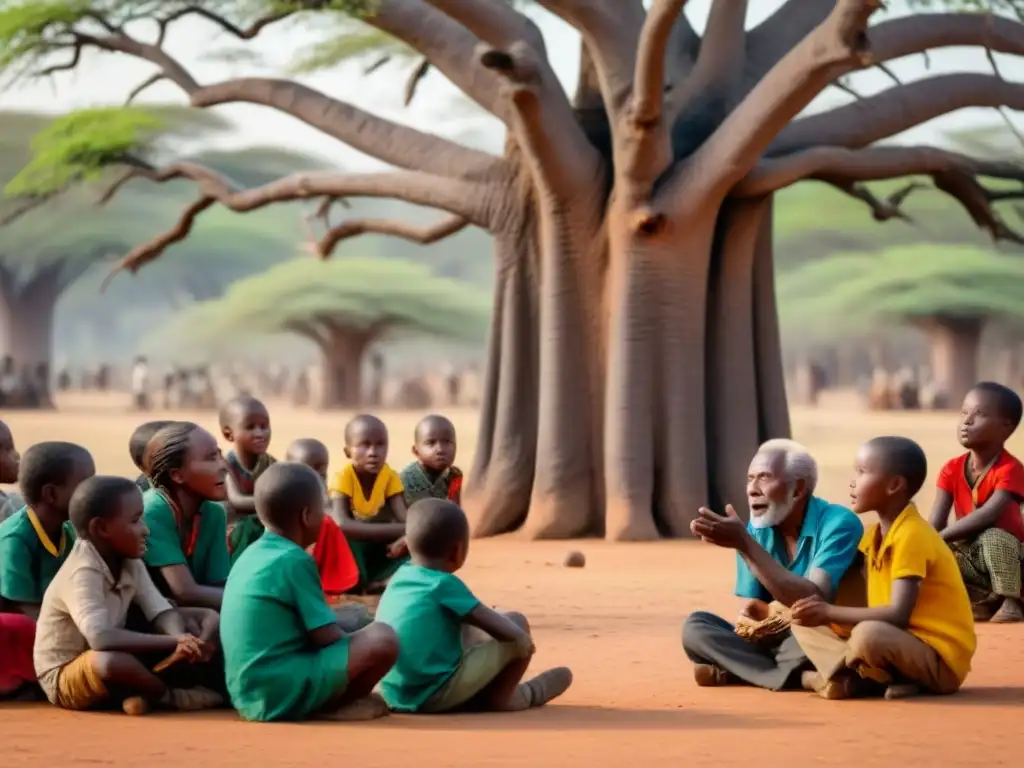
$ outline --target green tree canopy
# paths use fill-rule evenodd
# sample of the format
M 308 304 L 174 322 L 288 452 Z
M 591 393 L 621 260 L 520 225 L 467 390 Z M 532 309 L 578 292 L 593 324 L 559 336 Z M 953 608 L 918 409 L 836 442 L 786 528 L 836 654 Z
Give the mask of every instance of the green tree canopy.
M 1024 258 L 973 246 L 920 243 L 893 247 L 878 252 L 835 254 L 781 274 L 777 284 L 783 330 L 808 341 L 831 341 L 884 329 L 890 323 L 913 323 L 934 318 L 965 319 L 1003 318 L 1024 322 Z
M 189 356 L 201 358 L 232 349 L 240 338 L 277 333 L 297 333 L 308 338 L 324 325 L 345 333 L 372 333 L 375 340 L 410 334 L 421 334 L 470 343 L 481 343 L 489 315 L 489 302 L 474 286 L 434 276 L 426 266 L 398 260 L 340 259 L 324 262 L 308 258 L 294 259 L 232 285 L 221 298 L 196 304 L 182 312 L 150 339 L 151 346 L 160 348 L 179 359 Z

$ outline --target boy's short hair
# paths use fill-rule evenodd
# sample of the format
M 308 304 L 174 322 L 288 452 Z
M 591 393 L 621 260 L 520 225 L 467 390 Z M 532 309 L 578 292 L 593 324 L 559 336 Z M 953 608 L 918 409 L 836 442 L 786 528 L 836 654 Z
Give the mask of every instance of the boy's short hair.
M 292 522 L 293 517 L 319 500 L 323 499 L 323 483 L 319 475 L 307 465 L 297 462 L 276 462 L 265 470 L 257 479 L 254 490 L 254 502 L 259 519 L 269 528 L 283 529 Z
M 132 434 L 129 441 L 129 452 L 133 462 L 140 471 L 143 471 L 143 461 L 146 447 L 154 435 L 165 427 L 175 423 L 173 420 L 156 420 L 139 425 Z
M 913 498 L 923 486 L 927 475 L 927 461 L 925 453 L 918 443 L 908 438 L 897 436 L 884 436 L 872 439 L 867 443 L 870 449 L 881 462 L 883 469 L 891 476 L 902 477 L 906 480 L 909 499 Z
M 449 500 L 430 498 L 417 501 L 409 508 L 406 521 L 406 541 L 411 552 L 429 559 L 442 559 L 451 555 L 457 545 L 469 538 L 469 527 L 467 518 L 460 506 Z
M 92 462 L 92 456 L 87 449 L 74 443 L 59 441 L 50 441 L 36 444 L 28 448 L 21 460 L 18 479 L 22 494 L 28 505 L 40 504 L 43 487 L 47 485 L 60 485 L 67 481 L 78 466 L 85 461 Z
M 347 424 L 344 429 L 344 439 L 346 446 L 351 446 L 354 440 L 355 434 L 358 429 L 371 428 L 382 430 L 385 436 L 388 436 L 387 428 L 383 421 L 374 415 L 365 413 L 354 416 Z
M 78 486 L 71 498 L 69 509 L 69 518 L 79 537 L 88 538 L 89 526 L 93 519 L 104 519 L 118 511 L 120 499 L 129 494 L 141 494 L 133 481 L 121 477 L 96 475 L 86 480 Z
M 219 424 L 222 429 L 233 427 L 238 419 L 240 414 L 246 413 L 251 408 L 258 407 L 269 412 L 264 403 L 257 398 L 250 395 L 239 395 L 229 400 L 223 404 L 219 411 Z
M 1019 426 L 1024 415 L 1024 405 L 1019 395 L 1012 389 L 996 382 L 984 381 L 972 386 L 972 391 L 984 393 L 993 399 L 1000 415 L 1012 424 L 1015 430 Z

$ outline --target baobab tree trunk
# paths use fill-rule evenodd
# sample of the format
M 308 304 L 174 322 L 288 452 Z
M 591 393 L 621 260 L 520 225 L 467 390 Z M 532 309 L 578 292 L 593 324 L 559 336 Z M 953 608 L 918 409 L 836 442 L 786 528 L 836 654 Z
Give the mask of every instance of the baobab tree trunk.
M 362 383 L 363 365 L 366 353 L 374 339 L 373 335 L 357 331 L 347 331 L 338 329 L 328 334 L 326 344 L 322 345 L 322 366 L 321 407 L 329 409 L 356 408 L 362 404 Z
M 64 287 L 54 279 L 34 279 L 21 283 L 7 270 L 0 266 L 0 352 L 11 355 L 19 368 L 26 366 L 34 370 L 40 363 L 49 366 L 52 355 L 55 306 Z
M 985 321 L 980 318 L 933 317 L 921 324 L 928 336 L 930 347 L 931 366 L 937 383 L 948 393 L 952 403 L 959 403 L 977 381 L 978 358 Z

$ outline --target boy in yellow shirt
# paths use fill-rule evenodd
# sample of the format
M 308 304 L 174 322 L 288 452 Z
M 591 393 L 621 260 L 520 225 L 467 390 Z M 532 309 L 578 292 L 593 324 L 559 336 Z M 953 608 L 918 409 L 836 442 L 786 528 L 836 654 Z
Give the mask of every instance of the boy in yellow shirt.
M 832 700 L 884 692 L 887 700 L 921 693 L 951 694 L 959 690 L 968 673 L 977 644 L 970 602 L 953 553 L 927 520 L 919 514 L 912 500 L 925 481 L 928 465 L 923 451 L 914 441 L 901 437 L 878 437 L 860 447 L 851 484 L 851 506 L 856 513 L 877 512 L 880 521 L 867 529 L 859 547 L 865 558 L 868 608 L 849 608 L 830 605 L 817 596 L 802 599 L 792 606 L 793 633 L 818 672 L 805 675 L 805 686 Z
M 406 504 L 403 485 L 397 473 L 386 463 L 389 441 L 387 428 L 381 420 L 371 415 L 364 414 L 355 417 L 346 425 L 344 454 L 351 462 L 336 475 L 329 489 L 332 502 L 333 517 L 345 535 L 359 568 L 360 576 L 359 584 L 351 591 L 367 594 L 380 594 L 395 571 L 408 560 L 408 549 L 405 543 Z

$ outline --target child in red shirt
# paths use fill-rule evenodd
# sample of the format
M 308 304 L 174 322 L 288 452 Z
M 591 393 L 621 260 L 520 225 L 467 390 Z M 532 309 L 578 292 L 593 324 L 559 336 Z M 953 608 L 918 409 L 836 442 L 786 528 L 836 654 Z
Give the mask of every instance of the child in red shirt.
M 1021 507 L 1024 496 L 1024 465 L 1005 449 L 1005 443 L 1022 421 L 1022 401 L 1017 394 L 1005 386 L 991 382 L 981 382 L 965 396 L 958 432 L 959 441 L 968 452 L 951 460 L 942 468 L 937 481 L 938 490 L 931 515 L 931 522 L 954 551 L 962 575 L 972 598 L 975 620 L 1003 623 L 1024 621 L 1024 607 L 1021 602 L 1021 566 L 1024 555 L 1024 518 Z M 951 507 L 955 513 L 955 522 L 948 524 Z

